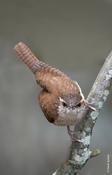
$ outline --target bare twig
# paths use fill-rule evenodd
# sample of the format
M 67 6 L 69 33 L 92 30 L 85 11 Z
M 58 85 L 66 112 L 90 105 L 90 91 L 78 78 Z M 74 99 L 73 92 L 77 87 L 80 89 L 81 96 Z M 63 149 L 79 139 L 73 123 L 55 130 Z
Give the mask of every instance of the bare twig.
M 112 52 L 111 52 L 108 57 L 107 57 L 103 66 L 99 73 L 93 86 L 87 98 L 87 101 L 93 105 L 96 109 L 96 111 L 92 111 L 94 112 L 84 110 L 84 111 L 81 110 L 78 115 L 83 115 L 84 117 L 83 121 L 74 128 L 75 135 L 75 137 L 77 133 L 77 138 L 80 138 L 81 142 L 80 143 L 72 142 L 70 150 L 70 152 L 68 160 L 59 167 L 53 175 L 76 175 L 79 171 L 86 163 L 89 159 L 96 156 L 100 154 L 100 150 L 98 149 L 91 151 L 89 147 L 90 147 L 90 140 L 92 135 L 92 131 L 94 126 L 96 122 L 96 120 L 99 114 L 100 109 L 102 108 L 105 101 L 106 101 L 108 94 L 109 96 L 109 91 L 112 84 Z

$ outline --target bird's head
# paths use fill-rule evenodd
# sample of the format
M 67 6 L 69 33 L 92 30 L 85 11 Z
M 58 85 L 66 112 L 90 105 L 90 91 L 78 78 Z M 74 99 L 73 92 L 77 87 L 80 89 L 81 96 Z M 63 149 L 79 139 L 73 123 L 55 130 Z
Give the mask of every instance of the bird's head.
M 58 113 L 58 115 L 63 117 L 69 115 L 77 115 L 80 110 L 81 107 L 84 106 L 91 109 L 91 110 L 95 110 L 95 108 L 91 106 L 92 105 L 88 103 L 85 99 L 83 95 L 79 94 L 70 94 L 63 96 L 59 97 Z
M 83 99 L 81 95 L 71 94 L 67 94 L 69 95 L 66 95 L 59 97 L 58 113 L 60 116 L 65 116 L 71 114 L 77 113 L 79 110 L 84 101 L 84 97 Z

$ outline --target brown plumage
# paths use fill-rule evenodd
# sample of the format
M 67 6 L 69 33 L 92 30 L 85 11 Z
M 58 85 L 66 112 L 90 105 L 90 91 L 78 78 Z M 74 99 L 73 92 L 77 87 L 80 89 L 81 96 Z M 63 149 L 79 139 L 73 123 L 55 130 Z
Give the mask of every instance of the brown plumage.
M 77 118 L 77 114 L 80 108 L 80 106 L 85 104 L 89 106 L 90 107 L 85 101 L 84 97 L 78 84 L 76 81 L 70 79 L 69 77 L 59 70 L 50 66 L 47 64 L 39 60 L 39 58 L 35 57 L 33 53 L 31 51 L 24 43 L 20 42 L 15 46 L 15 50 L 20 59 L 27 65 L 34 74 L 37 82 L 42 88 L 42 90 L 39 96 L 39 100 L 41 108 L 48 121 L 55 124 L 56 125 L 67 125 L 65 126 L 71 125 L 75 125 L 76 121 L 78 120 Z

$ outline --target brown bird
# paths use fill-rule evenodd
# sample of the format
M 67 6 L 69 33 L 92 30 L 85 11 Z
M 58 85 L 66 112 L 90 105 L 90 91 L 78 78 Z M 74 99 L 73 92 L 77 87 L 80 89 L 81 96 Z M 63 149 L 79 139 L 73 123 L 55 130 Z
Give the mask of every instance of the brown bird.
M 56 125 L 63 126 L 67 126 L 68 131 L 69 135 L 73 138 L 72 131 L 70 130 L 70 126 L 76 124 L 79 119 L 78 119 L 77 115 L 80 109 L 80 107 L 85 105 L 93 110 L 95 109 L 89 104 L 87 102 L 85 99 L 80 87 L 76 81 L 70 79 L 69 77 L 59 70 L 50 66 L 47 64 L 41 61 L 36 57 L 34 55 L 31 51 L 24 43 L 20 42 L 15 46 L 15 50 L 17 54 L 22 61 L 28 66 L 35 76 L 37 83 L 42 87 L 42 91 L 40 92 L 39 99 L 40 106 L 44 114 L 48 121 Z

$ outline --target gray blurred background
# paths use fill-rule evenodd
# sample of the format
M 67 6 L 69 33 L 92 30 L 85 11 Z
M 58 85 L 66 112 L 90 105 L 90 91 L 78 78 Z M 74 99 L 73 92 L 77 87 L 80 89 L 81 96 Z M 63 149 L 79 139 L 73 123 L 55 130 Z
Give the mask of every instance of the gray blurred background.
M 33 76 L 29 69 L 17 58 L 13 50 L 14 45 L 21 40 L 26 43 L 31 47 L 35 54 L 39 55 L 43 60 L 50 64 L 59 68 L 64 71 L 74 79 L 78 81 L 85 95 L 87 95 L 106 57 L 112 49 L 112 0 L 31 0 L 0 0 L 0 175 L 49 175 L 54 172 L 57 167 L 66 159 L 69 151 L 70 141 L 68 134 L 67 136 L 66 128 L 53 126 L 54 125 L 48 123 L 38 105 L 37 98 L 40 89 L 37 85 Z M 94 129 L 91 147 L 96 147 L 101 149 L 102 153 L 100 156 L 89 161 L 79 174 L 82 175 L 91 175 L 96 174 L 107 175 L 107 159 L 109 153 L 110 159 L 110 171 L 108 174 L 112 174 L 112 94 L 108 99 L 108 100 L 100 114 Z

